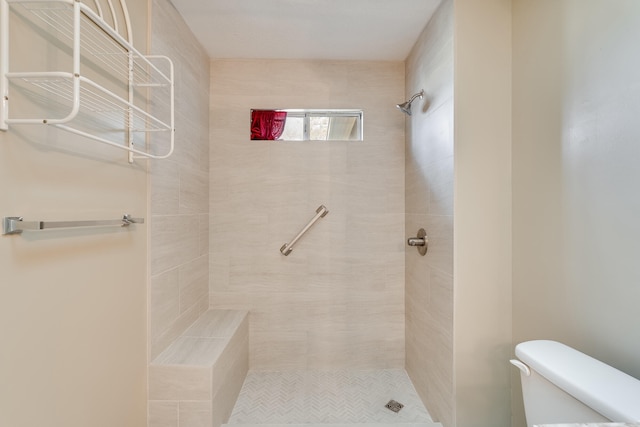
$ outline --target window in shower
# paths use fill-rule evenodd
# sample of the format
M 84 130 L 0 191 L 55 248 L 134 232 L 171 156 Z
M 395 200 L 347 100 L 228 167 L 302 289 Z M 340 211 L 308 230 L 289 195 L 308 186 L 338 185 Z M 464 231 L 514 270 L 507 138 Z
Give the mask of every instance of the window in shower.
M 287 110 L 251 110 L 251 140 L 306 141 L 363 141 L 363 110 L 313 110 L 289 109 Z

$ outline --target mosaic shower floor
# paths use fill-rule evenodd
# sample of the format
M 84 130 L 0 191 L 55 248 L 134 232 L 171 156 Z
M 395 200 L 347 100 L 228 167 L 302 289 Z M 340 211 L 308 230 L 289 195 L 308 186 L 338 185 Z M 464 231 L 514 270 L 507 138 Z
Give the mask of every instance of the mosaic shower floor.
M 227 425 L 248 424 L 391 424 L 403 423 L 414 424 L 432 423 L 430 416 L 417 394 L 406 372 L 402 369 L 352 371 L 351 370 L 331 371 L 301 371 L 269 372 L 249 371 L 229 421 Z M 384 407 L 390 400 L 394 400 L 405 405 L 397 414 Z

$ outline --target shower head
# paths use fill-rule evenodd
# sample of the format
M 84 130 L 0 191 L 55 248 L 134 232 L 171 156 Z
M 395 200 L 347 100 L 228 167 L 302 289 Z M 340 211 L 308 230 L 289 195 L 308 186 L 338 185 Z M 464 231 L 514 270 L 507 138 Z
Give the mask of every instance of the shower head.
M 411 115 L 411 103 L 407 101 L 401 104 L 397 104 L 397 108 L 408 115 Z
M 412 115 L 411 110 L 411 105 L 414 100 L 418 97 L 422 99 L 424 95 L 424 90 L 421 90 L 421 91 L 413 95 L 410 99 L 410 100 L 400 104 L 395 105 L 399 110 L 408 115 Z

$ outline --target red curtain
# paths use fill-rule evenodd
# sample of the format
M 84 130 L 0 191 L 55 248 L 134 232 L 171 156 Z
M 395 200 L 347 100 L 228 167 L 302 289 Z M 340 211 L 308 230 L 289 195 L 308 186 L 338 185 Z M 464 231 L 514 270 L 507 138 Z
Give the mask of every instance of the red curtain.
M 285 125 L 287 114 L 286 112 L 270 110 L 252 110 L 251 125 L 251 140 L 276 140 L 282 135 Z

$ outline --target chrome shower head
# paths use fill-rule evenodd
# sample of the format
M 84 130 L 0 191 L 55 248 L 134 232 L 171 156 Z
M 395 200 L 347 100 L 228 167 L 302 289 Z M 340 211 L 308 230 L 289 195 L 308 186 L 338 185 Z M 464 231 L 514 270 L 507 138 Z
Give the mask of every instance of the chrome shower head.
M 411 115 L 411 103 L 407 101 L 401 104 L 397 104 L 397 108 L 401 110 L 403 112 L 408 115 Z
M 424 90 L 421 90 L 421 91 L 413 95 L 410 99 L 410 100 L 400 104 L 395 105 L 399 110 L 408 115 L 412 115 L 411 109 L 411 105 L 414 100 L 418 97 L 422 99 L 424 95 Z

